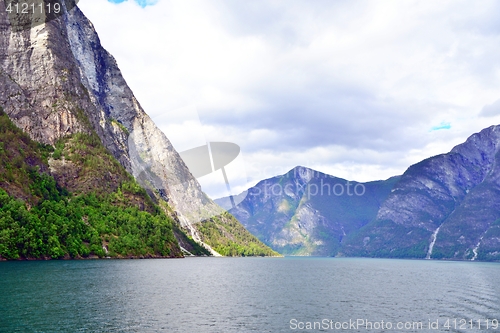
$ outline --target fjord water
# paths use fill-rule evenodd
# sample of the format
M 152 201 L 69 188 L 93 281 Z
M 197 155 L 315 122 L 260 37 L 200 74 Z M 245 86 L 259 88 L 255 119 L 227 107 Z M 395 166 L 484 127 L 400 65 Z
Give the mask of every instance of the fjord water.
M 187 258 L 178 260 L 112 260 L 90 261 L 0 262 L 0 332 L 254 332 L 335 331 L 334 326 L 322 329 L 300 330 L 302 323 L 323 321 L 344 322 L 360 319 L 376 322 L 423 322 L 423 328 L 391 331 L 424 332 L 450 331 L 467 332 L 485 331 L 485 320 L 500 319 L 500 265 L 494 263 L 320 258 Z M 481 327 L 443 327 L 447 320 L 484 320 Z M 391 330 L 360 327 L 352 328 L 345 331 L 359 332 Z M 438 330 L 428 329 L 428 321 L 440 323 Z M 500 331 L 490 326 L 489 331 Z

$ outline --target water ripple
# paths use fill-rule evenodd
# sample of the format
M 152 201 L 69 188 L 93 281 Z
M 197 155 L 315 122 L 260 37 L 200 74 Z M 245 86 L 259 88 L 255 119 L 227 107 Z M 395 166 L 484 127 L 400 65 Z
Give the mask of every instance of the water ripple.
M 182 260 L 159 260 L 14 262 L 0 263 L 0 319 L 0 332 L 218 332 L 298 332 L 290 329 L 290 319 L 305 322 L 321 321 L 325 319 L 339 322 L 361 319 L 375 322 L 383 320 L 393 322 L 427 322 L 437 320 L 441 323 L 455 319 L 491 320 L 500 317 L 500 265 L 482 263 L 362 259 L 301 258 L 189 258 Z M 478 332 L 478 328 L 461 330 L 453 327 L 447 330 L 440 326 L 442 332 Z M 349 332 L 395 332 L 396 330 L 367 330 L 362 327 Z M 437 332 L 426 327 L 414 332 Z M 332 331 L 318 328 L 317 332 Z

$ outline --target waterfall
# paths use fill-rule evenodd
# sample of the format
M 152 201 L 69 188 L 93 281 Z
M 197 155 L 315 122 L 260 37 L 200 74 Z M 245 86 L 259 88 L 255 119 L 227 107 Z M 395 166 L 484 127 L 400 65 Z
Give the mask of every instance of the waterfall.
M 435 244 L 437 237 L 438 234 L 442 225 L 440 225 L 434 232 L 431 238 L 431 242 L 429 246 L 429 249 L 427 255 L 425 259 L 431 259 L 431 255 L 432 255 L 433 248 Z
M 478 249 L 484 236 L 485 235 L 481 236 L 475 248 L 472 250 L 474 255 L 472 259 L 471 260 L 471 261 L 475 261 L 477 259 L 478 253 Z

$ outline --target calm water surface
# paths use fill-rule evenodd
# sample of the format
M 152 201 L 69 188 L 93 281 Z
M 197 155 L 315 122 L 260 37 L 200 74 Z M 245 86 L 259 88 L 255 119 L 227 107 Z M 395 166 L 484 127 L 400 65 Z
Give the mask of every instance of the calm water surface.
M 254 332 L 446 332 L 500 332 L 500 326 L 495 329 L 491 321 L 500 318 L 500 265 L 490 263 L 318 258 L 187 258 L 179 260 L 131 260 L 20 262 L 0 262 L 0 332 Z M 370 322 L 373 326 L 346 327 L 348 320 Z M 422 328 L 397 329 L 396 324 L 405 325 L 422 322 Z M 430 329 L 429 322 L 440 324 L 436 329 Z M 308 323 L 322 326 L 306 330 Z M 345 330 L 335 328 L 344 323 Z

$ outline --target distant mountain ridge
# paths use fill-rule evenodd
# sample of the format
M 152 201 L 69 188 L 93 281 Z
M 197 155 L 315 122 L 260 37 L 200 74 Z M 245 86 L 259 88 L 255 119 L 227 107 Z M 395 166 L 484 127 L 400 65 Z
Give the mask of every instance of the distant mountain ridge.
M 365 256 L 463 259 L 500 260 L 500 182 L 499 153 L 500 145 L 500 126 L 491 126 L 471 136 L 463 143 L 455 147 L 448 153 L 435 156 L 411 166 L 403 175 L 377 214 L 376 219 L 347 241 L 343 249 L 347 255 Z
M 352 182 L 325 174 L 305 167 L 296 167 L 284 175 L 262 181 L 242 195 L 247 197 L 235 208 L 231 210 L 228 198 L 219 199 L 215 202 L 230 211 L 245 227 L 262 241 L 280 253 L 287 255 L 304 255 L 333 256 L 337 254 L 345 236 L 357 230 L 368 223 L 374 218 L 381 204 L 389 194 L 391 189 L 399 177 L 394 177 L 385 181 L 379 181 L 364 183 Z
M 265 243 L 284 254 L 297 255 L 318 255 L 471 260 L 500 261 L 500 126 L 491 126 L 471 136 L 463 143 L 455 147 L 448 153 L 431 157 L 409 167 L 402 176 L 391 178 L 385 181 L 352 184 L 362 184 L 367 192 L 361 196 L 306 195 L 312 184 L 319 189 L 328 178 L 330 185 L 346 183 L 345 180 L 326 175 L 306 168 L 298 167 L 286 174 L 263 181 L 249 190 L 246 198 L 235 208 L 230 210 L 245 226 Z M 273 186 L 277 184 L 289 186 L 293 191 L 273 194 L 270 190 L 262 196 L 264 186 Z M 227 206 L 227 199 L 218 199 L 217 203 Z

